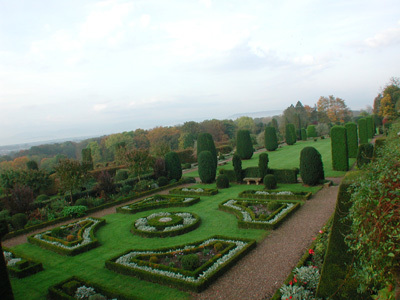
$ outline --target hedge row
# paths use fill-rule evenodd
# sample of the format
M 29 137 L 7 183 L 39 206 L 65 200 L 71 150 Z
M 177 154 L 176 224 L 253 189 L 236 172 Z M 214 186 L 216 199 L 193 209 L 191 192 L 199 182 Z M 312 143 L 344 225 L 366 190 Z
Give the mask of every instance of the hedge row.
M 257 190 L 246 190 L 241 192 L 237 195 L 241 198 L 257 199 L 272 200 L 307 200 L 311 198 L 312 194 L 312 192 L 293 192 L 293 195 L 289 195 L 265 194 L 256 194 Z
M 201 279 L 197 282 L 193 282 L 182 280 L 183 279 L 169 277 L 161 274 L 151 273 L 152 272 L 132 268 L 115 262 L 118 258 L 135 250 L 131 250 L 123 253 L 111 259 L 106 261 L 106 267 L 111 270 L 126 275 L 134 276 L 143 280 L 147 280 L 153 282 L 166 285 L 171 285 L 177 288 L 196 292 L 200 292 L 207 288 L 214 281 L 231 267 L 251 250 L 256 246 L 256 241 L 247 239 L 232 238 L 220 236 L 214 236 L 209 238 L 211 239 L 221 240 L 221 242 L 229 242 L 231 240 L 241 241 L 247 244 L 233 256 L 219 266 L 208 276 Z M 163 252 L 168 253 L 176 250 L 185 248 L 188 244 L 174 247 L 157 249 L 147 250 L 154 252 Z M 199 245 L 205 241 L 205 240 L 189 244 L 194 246 Z M 171 268 L 173 273 L 174 268 Z
M 200 196 L 212 196 L 217 194 L 218 193 L 218 189 L 208 188 L 200 188 L 202 189 L 196 188 L 177 188 L 169 191 L 169 194 L 180 195 Z M 186 189 L 188 190 L 183 190 Z
M 368 143 L 368 137 L 367 120 L 364 118 L 362 118 L 358 120 L 358 130 L 359 140 L 359 144 L 363 144 Z
M 142 200 L 126 206 L 117 207 L 116 210 L 119 213 L 131 214 L 152 209 L 164 208 L 171 207 L 185 207 L 190 206 L 200 201 L 200 197 L 193 197 L 192 196 L 193 200 L 189 202 L 184 202 L 184 200 L 188 198 L 182 196 L 160 195 L 155 195 L 149 198 L 156 197 L 162 199 L 169 200 L 167 201 L 147 203 L 148 198 Z M 124 208 L 128 206 L 130 208 Z
M 285 204 L 292 203 L 295 205 L 283 214 L 279 219 L 272 223 L 268 223 L 256 222 L 258 223 L 248 222 L 243 220 L 243 215 L 240 210 L 224 205 L 226 203 L 231 200 L 227 200 L 219 205 L 219 210 L 234 214 L 238 219 L 238 227 L 245 229 L 275 229 L 281 225 L 285 219 L 293 214 L 301 205 L 299 202 L 291 202 L 285 201 Z M 285 206 L 281 206 L 281 207 L 268 217 L 267 221 L 272 218 L 282 210 Z M 266 201 L 249 200 L 248 203 L 267 203 L 271 201 L 265 200 Z M 244 202 L 244 199 L 236 200 L 237 201 Z M 247 210 L 245 207 L 242 208 Z
M 56 284 L 48 288 L 48 299 L 53 300 L 75 300 L 76 298 L 71 295 L 72 290 L 76 289 L 82 286 L 90 287 L 94 288 L 95 292 L 101 294 L 109 299 L 128 300 L 139 300 L 139 298 L 134 296 L 127 296 L 120 294 L 118 288 L 109 289 L 111 288 L 106 288 L 93 282 L 87 281 L 75 276 L 73 276 Z
M 14 258 L 19 258 L 23 259 L 14 266 L 7 266 L 8 273 L 13 277 L 22 278 L 32 275 L 43 270 L 43 266 L 42 263 L 32 260 L 24 256 L 18 255 L 16 254 L 11 250 L 7 248 L 3 247 L 3 251 L 6 251 L 12 253 Z
M 331 138 L 331 142 L 332 164 L 333 170 L 342 171 L 348 171 L 349 167 L 348 153 L 347 146 L 347 139 L 346 128 L 343 126 L 333 126 L 330 132 Z
M 345 124 L 345 126 L 347 133 L 348 156 L 350 158 L 356 158 L 358 149 L 358 141 L 357 124 L 353 122 L 349 122 Z
M 62 255 L 74 256 L 99 246 L 100 244 L 94 235 L 98 228 L 106 223 L 107 222 L 103 219 L 92 218 L 95 219 L 100 220 L 100 222 L 94 225 L 93 229 L 90 232 L 90 236 L 91 242 L 72 249 L 65 248 L 35 238 L 35 235 L 32 235 L 27 238 L 30 243 L 37 245 L 45 249 L 53 251 Z M 69 223 L 67 226 L 70 225 Z
M 296 183 L 298 182 L 297 177 L 299 173 L 299 169 L 298 168 L 295 168 L 291 169 L 269 169 L 269 172 L 274 175 L 277 181 L 277 183 Z

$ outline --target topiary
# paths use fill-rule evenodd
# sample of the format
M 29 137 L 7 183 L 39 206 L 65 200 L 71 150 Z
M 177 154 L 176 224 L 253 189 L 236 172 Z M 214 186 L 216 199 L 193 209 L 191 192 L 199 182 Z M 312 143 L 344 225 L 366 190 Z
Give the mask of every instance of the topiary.
M 372 139 L 374 135 L 374 121 L 372 117 L 373 116 L 368 116 L 364 119 L 366 119 L 367 131 L 367 135 L 369 139 Z
M 162 176 L 158 178 L 157 182 L 160 187 L 167 185 L 168 185 L 169 181 L 166 177 Z
M 317 137 L 317 135 L 316 126 L 314 125 L 308 125 L 307 128 L 307 137 L 309 137 L 313 138 Z
M 240 157 L 236 153 L 233 155 L 232 162 L 234 169 L 234 171 L 236 176 L 236 180 L 237 182 L 241 182 L 242 180 L 242 163 Z
M 358 120 L 358 130 L 359 140 L 359 144 L 364 144 L 368 143 L 368 137 L 367 124 L 367 120 L 364 118 L 362 118 Z
M 121 170 L 117 170 L 116 173 L 115 178 L 114 178 L 116 182 L 121 181 L 127 180 L 129 175 L 128 174 L 128 170 L 124 169 L 119 169 Z
M 317 185 L 320 181 L 324 179 L 324 174 L 323 165 L 320 153 L 313 147 L 306 147 L 301 150 L 300 156 L 300 175 L 304 184 L 314 186 L 312 185 Z
M 360 168 L 361 168 L 365 165 L 371 162 L 374 154 L 374 147 L 372 144 L 368 143 L 366 144 L 361 144 L 358 149 L 357 158 L 357 167 Z
M 178 181 L 179 180 L 181 179 L 182 175 L 182 170 L 181 163 L 179 157 L 176 152 L 170 151 L 172 152 L 168 152 L 165 156 L 165 167 L 167 174 L 167 178 L 170 180 L 174 179 Z
M 276 189 L 277 185 L 277 182 L 275 176 L 272 174 L 266 174 L 263 180 L 265 188 L 269 190 L 272 189 Z
M 216 172 L 216 165 L 214 164 L 213 157 L 212 153 L 209 151 L 202 151 L 198 157 L 198 170 L 199 176 L 202 182 L 205 183 L 211 183 L 215 180 Z
M 306 141 L 307 141 L 307 132 L 305 128 L 302 128 L 300 132 L 301 132 L 301 140 Z
M 211 134 L 207 133 L 200 133 L 198 134 L 197 143 L 197 157 L 199 157 L 200 153 L 203 151 L 209 151 L 212 155 L 212 159 L 216 169 L 218 161 L 217 158 L 217 153 L 215 145 L 212 137 Z
M 261 153 L 259 157 L 259 161 L 258 166 L 259 170 L 259 174 L 261 178 L 264 178 L 265 176 L 268 172 L 268 168 L 269 158 L 267 153 Z
M 296 135 L 295 128 L 294 124 L 289 123 L 287 124 L 286 125 L 285 138 L 287 145 L 294 145 L 296 141 Z
M 277 149 L 278 147 L 278 141 L 275 127 L 269 126 L 268 125 L 265 129 L 264 134 L 265 140 L 264 138 L 265 148 L 269 151 L 273 151 Z
M 184 255 L 181 259 L 181 264 L 183 269 L 187 270 L 192 271 L 196 270 L 199 266 L 200 262 L 200 260 L 197 254 L 186 254 L 188 255 Z
M 333 170 L 342 171 L 348 171 L 349 167 L 348 153 L 347 146 L 347 139 L 346 128 L 343 126 L 333 126 L 330 132 L 331 140 L 331 144 L 332 164 Z
M 227 176 L 223 174 L 222 174 L 218 176 L 216 180 L 216 184 L 217 188 L 221 189 L 225 188 L 229 188 L 229 180 Z
M 236 140 L 236 145 L 237 153 L 241 159 L 246 159 L 246 160 L 251 158 L 254 152 L 253 144 L 252 143 L 249 130 L 239 130 L 237 131 Z
M 11 223 L 14 228 L 14 229 L 18 230 L 19 229 L 23 229 L 25 225 L 26 225 L 28 221 L 27 216 L 23 213 L 17 213 L 11 217 Z
M 357 125 L 353 122 L 349 122 L 345 124 L 347 140 L 348 150 L 348 157 L 351 158 L 356 158 L 358 149 L 358 142 Z

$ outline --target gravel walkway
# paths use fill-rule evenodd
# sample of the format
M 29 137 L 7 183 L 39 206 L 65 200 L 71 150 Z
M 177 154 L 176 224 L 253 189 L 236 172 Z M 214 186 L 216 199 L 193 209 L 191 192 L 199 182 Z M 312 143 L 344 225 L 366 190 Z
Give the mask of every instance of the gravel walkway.
M 333 213 L 335 208 L 338 189 L 337 185 L 329 187 L 325 187 L 309 200 L 292 216 L 277 229 L 261 242 L 246 256 L 238 262 L 235 266 L 222 276 L 205 291 L 198 294 L 193 294 L 193 299 L 204 299 L 209 300 L 220 299 L 239 300 L 270 299 L 277 289 L 280 287 L 312 242 L 312 238 L 315 237 Z M 334 179 L 335 183 L 339 183 L 341 179 Z

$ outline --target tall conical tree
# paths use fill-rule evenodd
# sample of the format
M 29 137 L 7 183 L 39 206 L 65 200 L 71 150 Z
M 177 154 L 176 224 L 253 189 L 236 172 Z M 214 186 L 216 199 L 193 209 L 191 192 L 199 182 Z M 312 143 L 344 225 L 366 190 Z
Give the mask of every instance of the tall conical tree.
M 346 128 L 343 126 L 335 126 L 331 128 L 330 134 L 331 138 L 331 142 L 332 164 L 333 170 L 342 171 L 348 171 L 349 167 L 348 155 L 347 144 L 347 139 Z
M 182 176 L 182 169 L 180 160 L 178 155 L 176 152 L 170 151 L 172 152 L 168 152 L 165 156 L 165 167 L 167 174 L 168 179 L 172 180 L 170 179 L 180 180 Z
M 216 167 L 214 164 L 213 160 L 213 156 L 210 151 L 206 150 L 203 150 L 198 157 L 198 171 L 200 179 L 203 183 L 210 183 L 214 182 L 216 175 Z
M 275 127 L 269 126 L 268 125 L 265 129 L 264 136 L 265 134 L 265 146 L 268 151 L 273 151 L 277 149 L 278 147 L 278 143 L 276 131 Z
M 200 133 L 198 134 L 197 143 L 197 157 L 199 157 L 200 153 L 203 151 L 208 151 L 212 154 L 214 166 L 217 167 L 218 160 L 217 157 L 217 153 L 215 145 L 212 137 L 211 134 L 207 133 Z
M 237 141 L 236 139 L 237 152 L 241 159 L 250 159 L 254 153 L 254 149 L 252 143 L 249 130 L 238 130 L 237 133 Z
M 355 158 L 357 157 L 358 147 L 358 142 L 357 125 L 353 122 L 349 122 L 345 124 L 345 127 L 347 131 L 347 136 L 348 154 L 349 158 Z

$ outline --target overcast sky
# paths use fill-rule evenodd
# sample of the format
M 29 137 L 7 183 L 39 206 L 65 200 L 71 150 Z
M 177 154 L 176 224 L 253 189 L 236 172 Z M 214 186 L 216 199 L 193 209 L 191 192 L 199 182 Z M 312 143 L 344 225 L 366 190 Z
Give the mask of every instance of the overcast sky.
M 333 95 L 344 99 L 351 109 L 363 109 L 368 105 L 372 106 L 374 98 L 391 77 L 400 75 L 400 0 L 337 0 L 333 1 L 299 0 L 151 0 L 128 1 L 118 0 L 97 1 L 83 0 L 0 0 L 0 145 L 12 144 L 59 138 L 105 134 L 179 124 L 190 120 L 223 119 L 237 113 L 277 110 L 282 110 L 300 100 L 303 104 L 314 105 L 321 96 Z

